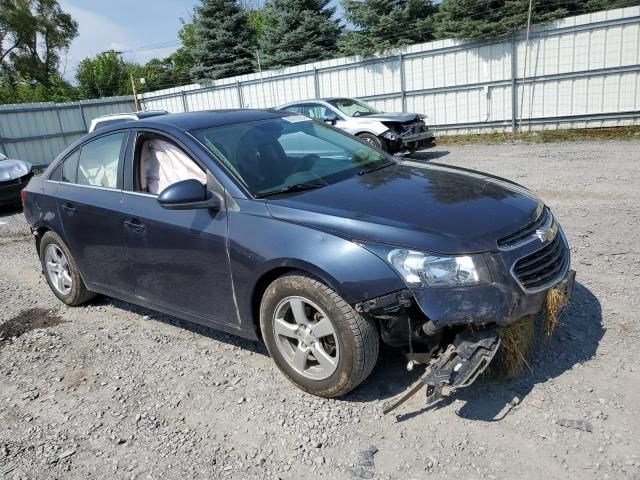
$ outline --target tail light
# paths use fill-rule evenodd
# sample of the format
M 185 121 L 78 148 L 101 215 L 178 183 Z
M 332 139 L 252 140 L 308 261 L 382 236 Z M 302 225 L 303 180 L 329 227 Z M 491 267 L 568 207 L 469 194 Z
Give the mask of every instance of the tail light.
M 23 210 L 25 208 L 27 195 L 27 189 L 25 188 L 23 188 L 20 193 Z

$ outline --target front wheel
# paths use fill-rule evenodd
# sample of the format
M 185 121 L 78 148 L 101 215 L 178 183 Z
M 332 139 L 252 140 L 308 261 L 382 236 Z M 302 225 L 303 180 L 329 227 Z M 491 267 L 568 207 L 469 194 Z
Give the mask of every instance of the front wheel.
M 356 135 L 362 140 L 374 147 L 388 152 L 389 150 L 386 140 L 381 139 L 375 135 L 368 133 L 361 133 Z
M 318 280 L 302 273 L 293 273 L 278 278 L 267 289 L 261 302 L 260 319 L 262 335 L 270 355 L 281 372 L 293 383 L 306 392 L 328 398 L 339 397 L 351 391 L 369 376 L 377 361 L 379 346 L 378 334 L 373 322 L 361 316 L 336 293 Z

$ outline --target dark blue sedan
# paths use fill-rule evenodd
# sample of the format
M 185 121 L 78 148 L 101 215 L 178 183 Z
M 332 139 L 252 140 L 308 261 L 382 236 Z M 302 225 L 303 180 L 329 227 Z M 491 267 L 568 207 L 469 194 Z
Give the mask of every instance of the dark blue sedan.
M 31 226 L 46 278 L 55 295 L 67 305 L 80 305 L 100 293 L 253 339 L 261 339 L 282 373 L 303 390 L 326 397 L 342 396 L 367 378 L 376 364 L 380 341 L 437 358 L 449 375 L 438 381 L 461 387 L 470 384 L 490 361 L 498 347 L 495 329 L 542 310 L 549 289 L 569 291 L 573 277 L 566 238 L 548 208 L 528 190 L 514 183 L 482 173 L 394 158 L 331 126 L 286 112 L 239 110 L 166 115 L 112 125 L 85 136 L 66 149 L 41 176 L 31 180 L 23 196 L 26 217 Z

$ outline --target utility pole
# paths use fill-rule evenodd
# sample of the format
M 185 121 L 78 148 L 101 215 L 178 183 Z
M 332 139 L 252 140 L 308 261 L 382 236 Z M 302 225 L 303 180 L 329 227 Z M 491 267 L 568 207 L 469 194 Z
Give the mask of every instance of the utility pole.
M 525 46 L 525 51 L 524 68 L 521 87 L 522 91 L 521 96 L 518 131 L 521 132 L 524 101 L 524 89 L 526 80 L 528 59 L 529 55 L 529 43 L 530 31 L 532 12 L 533 0 L 529 0 L 529 6 L 527 26 Z
M 134 100 L 135 108 L 137 112 L 141 110 L 139 100 L 137 96 L 136 88 L 135 86 L 135 82 L 132 74 L 130 74 L 130 78 L 133 96 L 134 96 Z

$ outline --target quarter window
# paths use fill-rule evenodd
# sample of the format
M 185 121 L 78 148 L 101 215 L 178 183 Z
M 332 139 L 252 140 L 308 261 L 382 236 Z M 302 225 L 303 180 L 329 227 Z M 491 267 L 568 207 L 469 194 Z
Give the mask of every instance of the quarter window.
M 61 181 L 65 182 L 74 183 L 76 182 L 76 177 L 78 164 L 78 160 L 80 156 L 80 150 L 76 150 L 75 152 L 65 159 L 62 168 L 62 176 Z
M 101 137 L 86 144 L 82 147 L 78 163 L 76 184 L 111 188 L 117 188 L 118 167 L 123 143 L 127 134 L 123 132 Z

